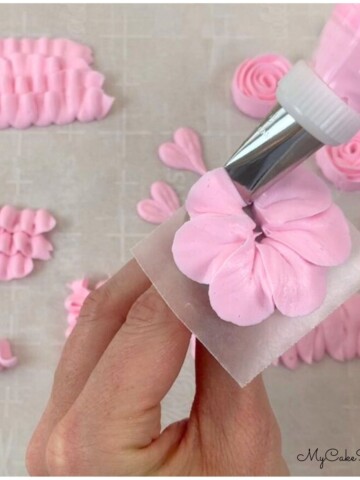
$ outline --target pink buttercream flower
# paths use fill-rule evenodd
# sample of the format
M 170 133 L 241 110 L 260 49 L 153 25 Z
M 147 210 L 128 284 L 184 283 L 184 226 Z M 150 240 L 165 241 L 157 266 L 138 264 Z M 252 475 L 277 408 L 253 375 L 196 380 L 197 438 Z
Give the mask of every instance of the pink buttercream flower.
M 325 146 L 316 153 L 316 157 L 317 163 L 325 177 L 333 183 L 338 188 L 345 191 L 353 191 L 360 190 L 360 133 L 357 133 L 348 143 L 337 146 Z
M 32 271 L 34 266 L 33 259 L 50 260 L 53 247 L 43 234 L 53 229 L 56 223 L 55 219 L 45 209 L 33 210 L 29 209 L 19 210 L 7 205 L 0 209 L 0 281 L 5 281 L 25 277 Z
M 247 59 L 239 65 L 234 74 L 231 87 L 232 95 L 234 102 L 240 111 L 252 117 L 258 118 L 262 118 L 266 116 L 276 104 L 276 91 L 278 83 L 291 67 L 291 63 L 284 57 L 276 54 L 266 54 Z
M 283 314 L 291 317 L 309 314 L 320 306 L 326 294 L 326 268 L 340 264 L 348 257 L 351 247 L 348 225 L 341 211 L 332 201 L 329 189 L 320 178 L 301 166 L 276 183 L 254 201 L 252 208 L 253 219 L 244 212 L 245 203 L 225 170 L 220 168 L 206 174 L 192 187 L 186 201 L 186 208 L 190 218 L 176 233 L 173 244 L 173 254 L 176 265 L 190 279 L 209 286 L 209 298 L 211 306 L 221 319 L 243 326 L 257 324 L 269 316 L 276 308 Z
M 84 279 L 76 280 L 67 286 L 71 289 L 71 293 L 67 297 L 65 301 L 65 307 L 68 313 L 67 319 L 68 325 L 65 335 L 67 337 L 71 334 L 77 323 L 80 313 L 82 307 L 86 298 L 91 292 L 93 289 L 89 289 L 89 280 L 85 278 Z M 96 284 L 94 289 L 98 288 L 105 283 L 106 280 L 102 280 Z

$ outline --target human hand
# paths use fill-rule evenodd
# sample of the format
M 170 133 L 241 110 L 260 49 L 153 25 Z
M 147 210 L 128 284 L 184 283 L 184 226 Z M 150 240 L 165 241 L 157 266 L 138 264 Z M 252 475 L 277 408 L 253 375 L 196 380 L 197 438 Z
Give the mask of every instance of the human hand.
M 91 293 L 84 304 L 78 323 L 66 344 L 56 373 L 50 400 L 29 445 L 27 453 L 27 467 L 30 475 L 99 475 L 168 475 L 172 476 L 209 475 L 280 475 L 288 473 L 281 451 L 280 433 L 260 376 L 242 390 L 198 341 L 196 348 L 196 393 L 189 419 L 175 423 L 161 432 L 161 402 L 178 375 L 188 347 L 190 333 L 172 313 L 158 295 L 133 259 L 122 270 L 99 289 Z

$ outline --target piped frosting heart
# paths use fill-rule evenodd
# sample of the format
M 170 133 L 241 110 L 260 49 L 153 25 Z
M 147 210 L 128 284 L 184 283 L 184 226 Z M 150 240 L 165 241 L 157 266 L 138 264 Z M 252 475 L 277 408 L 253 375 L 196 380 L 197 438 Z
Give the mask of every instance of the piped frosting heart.
M 33 269 L 34 265 L 33 260 L 37 259 L 42 260 L 50 260 L 53 249 L 52 244 L 45 238 L 44 234 L 52 230 L 55 226 L 56 222 L 53 216 L 47 211 L 43 209 L 34 210 L 26 208 L 27 209 L 19 210 L 10 205 L 6 205 L 0 208 L 0 281 L 5 281 L 26 277 Z
M 202 147 L 199 135 L 193 130 L 189 128 L 180 128 L 175 131 L 173 138 L 175 140 L 172 142 L 163 143 L 159 148 L 158 152 L 161 160 L 164 164 L 171 168 L 188 170 L 203 175 L 207 170 L 204 163 L 203 156 Z
M 152 184 L 150 190 L 151 198 L 145 199 L 141 201 L 137 204 L 137 211 L 139 216 L 147 222 L 155 224 L 160 224 L 172 216 L 172 215 L 180 206 L 180 202 L 177 194 L 170 185 L 161 181 L 159 181 Z

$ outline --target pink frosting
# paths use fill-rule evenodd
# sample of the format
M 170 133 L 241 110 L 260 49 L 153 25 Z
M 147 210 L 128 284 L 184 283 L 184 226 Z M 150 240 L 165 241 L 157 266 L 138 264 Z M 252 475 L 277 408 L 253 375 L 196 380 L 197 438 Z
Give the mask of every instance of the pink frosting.
M 8 339 L 0 339 L 0 371 L 10 368 L 14 367 L 17 363 L 17 358 L 13 355 L 11 345 Z
M 137 205 L 137 211 L 139 216 L 147 222 L 155 224 L 160 224 L 170 218 L 180 206 L 180 202 L 177 194 L 170 185 L 161 181 L 152 183 L 150 190 L 152 198 L 141 200 Z
M 326 294 L 326 267 L 338 265 L 345 261 L 351 251 L 351 242 L 347 223 L 340 209 L 333 204 L 329 190 L 320 178 L 301 166 L 280 180 L 254 201 L 252 213 L 256 223 L 242 210 L 245 204 L 233 183 L 223 168 L 216 169 L 204 175 L 191 189 L 186 201 L 186 208 L 190 218 L 176 233 L 173 244 L 173 254 L 176 265 L 190 279 L 209 286 L 209 299 L 212 307 L 221 319 L 243 326 L 259 323 L 270 315 L 276 307 L 283 314 L 291 317 L 309 314 L 320 306 Z
M 360 356 L 360 294 L 356 294 L 334 312 L 323 322 L 298 342 L 279 358 L 278 362 L 291 369 L 295 369 L 303 362 L 309 364 L 320 361 L 327 354 L 334 359 L 340 361 L 351 360 Z
M 65 308 L 68 313 L 67 317 L 68 327 L 66 330 L 65 335 L 67 337 L 70 335 L 75 327 L 79 317 L 81 309 L 86 298 L 90 294 L 93 289 L 89 289 L 89 280 L 85 278 L 83 279 L 76 280 L 67 286 L 71 289 L 71 293 L 67 297 L 65 301 Z M 105 283 L 106 280 L 102 280 L 96 284 L 94 288 L 98 288 Z
M 11 127 L 22 129 L 32 125 L 41 126 L 47 126 L 51 124 L 67 124 L 77 120 L 83 122 L 87 122 L 104 118 L 110 110 L 114 99 L 106 95 L 103 90 L 104 76 L 100 73 L 91 69 L 89 64 L 92 60 L 91 50 L 81 44 L 61 39 L 43 39 L 35 40 L 7 39 L 0 42 L 0 129 Z
M 20 211 L 11 206 L 6 205 L 0 209 L 0 280 L 5 281 L 24 277 L 30 273 L 33 269 L 33 259 L 50 260 L 53 247 L 43 234 L 53 229 L 56 223 L 54 218 L 46 210 L 42 209 L 37 210 L 25 209 Z
M 4 38 L 0 39 L 0 56 L 7 58 L 13 54 L 20 53 L 28 55 L 31 54 L 37 54 L 49 57 L 53 56 L 57 57 L 61 57 L 65 59 L 80 58 L 84 60 L 87 64 L 91 64 L 93 60 L 92 52 L 90 48 L 83 44 L 62 38 L 49 38 L 45 37 L 39 38 Z
M 172 168 L 189 170 L 201 175 L 205 173 L 207 170 L 204 163 L 201 143 L 199 135 L 192 129 L 188 128 L 178 128 L 175 132 L 173 137 L 175 141 L 164 143 L 159 147 L 159 156 L 164 164 Z
M 196 336 L 193 334 L 192 333 L 190 340 L 189 347 L 190 353 L 193 359 L 195 359 L 196 353 Z
M 360 73 L 360 5 L 356 3 L 351 4 L 340 4 L 335 6 L 330 17 L 323 30 L 312 60 L 314 70 L 335 93 L 353 109 L 360 113 L 359 71 Z
M 18 53 L 14 53 L 4 57 L 0 57 L 0 72 L 2 84 L 10 89 L 8 93 L 24 93 L 20 87 L 24 81 L 27 83 L 26 87 L 29 91 L 33 82 L 38 91 L 46 90 L 47 82 L 50 89 L 55 83 L 54 78 L 55 74 L 68 69 L 84 70 L 87 72 L 93 72 L 85 60 L 79 57 L 73 57 L 67 58 L 52 56 L 45 56 L 34 53 L 30 54 Z M 37 86 L 41 83 L 44 84 L 41 89 Z M 56 85 L 58 89 L 60 85 Z M 95 72 L 102 77 L 99 73 Z
M 233 77 L 231 89 L 233 100 L 235 104 L 241 112 L 255 118 L 262 118 L 266 116 L 276 104 L 276 91 L 278 83 L 291 67 L 291 63 L 283 56 L 272 54 L 266 54 L 247 59 L 238 66 Z
M 316 159 L 317 163 L 325 177 L 333 183 L 338 188 L 345 191 L 353 191 L 360 190 L 360 132 L 347 143 L 336 147 L 326 146 L 319 150 L 316 154 Z

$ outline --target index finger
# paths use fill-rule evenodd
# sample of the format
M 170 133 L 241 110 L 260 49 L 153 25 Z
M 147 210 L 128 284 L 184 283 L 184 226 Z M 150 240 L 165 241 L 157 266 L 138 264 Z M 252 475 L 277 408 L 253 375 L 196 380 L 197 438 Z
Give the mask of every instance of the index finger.
M 77 325 L 66 343 L 58 366 L 55 375 L 53 387 L 49 402 L 31 441 L 27 454 L 27 463 L 32 475 L 46 475 L 45 450 L 48 439 L 54 427 L 66 413 L 79 395 L 91 373 L 114 336 L 125 320 L 128 312 L 137 298 L 150 286 L 150 282 L 134 259 L 133 259 L 101 287 L 90 294 L 83 307 Z

